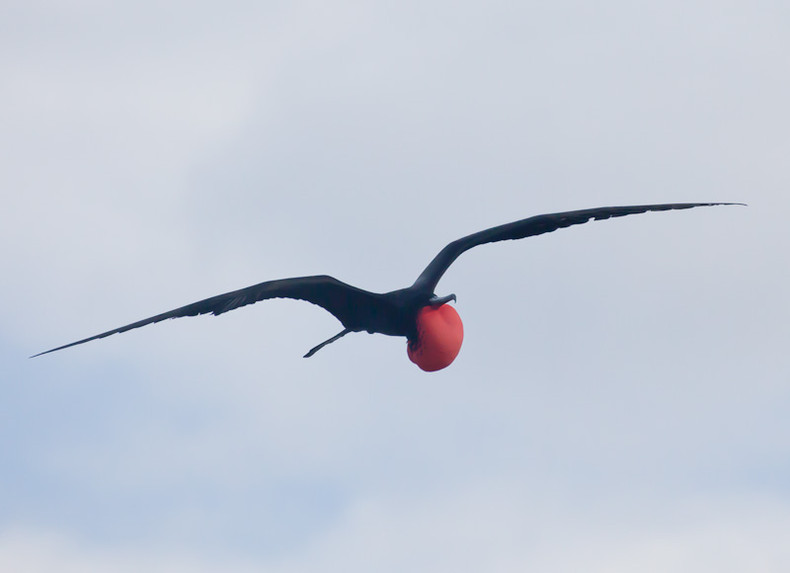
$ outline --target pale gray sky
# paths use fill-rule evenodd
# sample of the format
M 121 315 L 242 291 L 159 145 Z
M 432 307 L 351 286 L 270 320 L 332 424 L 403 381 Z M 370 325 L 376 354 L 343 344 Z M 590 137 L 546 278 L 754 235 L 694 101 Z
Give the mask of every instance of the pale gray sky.
M 629 2 L 427 2 L 382 3 L 28 2 L 0 6 L 0 258 L 4 266 L 0 320 L 0 569 L 9 571 L 326 572 L 787 571 L 790 566 L 790 317 L 787 225 L 790 142 L 790 9 L 780 2 Z M 606 205 L 677 201 L 746 201 L 750 206 L 643 215 L 589 224 L 518 242 L 481 247 L 462 256 L 439 284 L 439 294 L 456 293 L 467 336 L 457 362 L 437 374 L 425 374 L 407 360 L 404 340 L 355 333 L 304 361 L 303 352 L 337 332 L 337 320 L 312 304 L 272 300 L 225 315 L 171 321 L 30 361 L 30 354 L 217 293 L 274 278 L 322 273 L 379 292 L 407 286 L 444 244 L 471 231 L 540 213 Z

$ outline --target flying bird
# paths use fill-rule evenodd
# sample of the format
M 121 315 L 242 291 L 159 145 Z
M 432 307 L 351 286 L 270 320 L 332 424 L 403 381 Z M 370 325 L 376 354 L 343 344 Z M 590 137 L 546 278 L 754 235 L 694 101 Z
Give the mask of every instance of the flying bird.
M 436 296 L 435 291 L 438 283 L 450 265 L 464 252 L 479 245 L 534 236 L 585 222 L 648 212 L 688 209 L 702 206 L 739 205 L 743 203 L 682 203 L 605 207 L 539 215 L 494 227 L 457 239 L 443 248 L 409 287 L 385 293 L 373 293 L 344 283 L 330 276 L 322 275 L 272 280 L 198 301 L 121 327 L 36 354 L 31 358 L 169 319 L 206 314 L 218 315 L 265 299 L 284 298 L 304 300 L 322 307 L 335 316 L 344 327 L 341 332 L 311 349 L 304 357 L 309 357 L 325 346 L 352 332 L 366 332 L 406 337 L 408 358 L 424 371 L 436 371 L 449 366 L 459 353 L 463 338 L 463 325 L 457 312 L 448 302 L 457 300 L 455 294 Z

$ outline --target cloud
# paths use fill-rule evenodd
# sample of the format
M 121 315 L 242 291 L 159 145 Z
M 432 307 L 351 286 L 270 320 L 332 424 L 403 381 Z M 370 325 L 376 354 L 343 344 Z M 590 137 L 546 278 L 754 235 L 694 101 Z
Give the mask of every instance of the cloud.
M 232 563 L 227 560 L 213 563 L 208 559 L 166 550 L 140 550 L 97 546 L 59 533 L 21 527 L 5 529 L 0 537 L 0 566 L 5 570 L 23 573 L 42 573 L 55 570 L 67 573 L 98 573 L 104 571 L 124 572 L 142 571 L 177 573 L 207 573 L 221 570 L 239 572 L 254 571 L 250 564 Z
M 353 510 L 341 527 L 320 542 L 318 551 L 302 564 L 284 571 L 364 571 L 368 570 L 397 571 L 425 566 L 442 571 L 569 571 L 687 571 L 738 571 L 755 565 L 766 571 L 780 571 L 787 562 L 787 505 L 770 498 L 720 498 L 716 496 L 648 503 L 616 497 L 572 504 L 554 497 L 558 492 L 527 492 L 517 483 L 489 483 L 479 489 L 444 492 L 430 499 L 362 503 Z
M 385 572 L 424 567 L 442 571 L 565 571 L 668 571 L 738 571 L 755 566 L 766 572 L 782 572 L 788 561 L 787 536 L 790 514 L 783 500 L 758 496 L 734 497 L 705 494 L 679 500 L 658 499 L 651 502 L 618 496 L 573 504 L 555 497 L 559 492 L 528 492 L 519 484 L 498 481 L 479 484 L 473 487 L 439 492 L 427 498 L 369 498 L 356 501 L 336 525 L 299 552 L 268 561 L 249 563 L 228 555 L 213 554 L 191 548 L 115 546 L 97 545 L 61 534 L 26 528 L 5 529 L 0 546 L 0 567 L 24 573 L 56 570 L 63 571 L 170 571 L 202 573 L 212 571 L 298 573 L 318 570 L 360 572 L 375 569 Z
M 9 8 L 2 20 L 0 68 L 7 80 L 0 108 L 2 162 L 0 356 L 4 397 L 0 402 L 1 568 L 12 570 L 262 570 L 286 573 L 316 570 L 673 570 L 782 569 L 787 525 L 787 293 L 786 234 L 789 75 L 776 72 L 784 67 L 786 9 L 761 3 L 747 7 L 670 3 L 648 9 L 616 1 L 593 6 L 570 2 L 543 4 L 412 2 L 392 7 L 337 3 L 161 4 L 30 3 Z M 384 291 L 408 285 L 446 242 L 479 229 L 539 213 L 608 204 L 672 200 L 742 200 L 751 207 L 703 209 L 597 222 L 524 241 L 481 247 L 463 255 L 440 283 L 440 294 L 456 293 L 467 336 L 454 366 L 429 377 L 407 362 L 404 340 L 355 333 L 303 361 L 303 352 L 340 330 L 335 319 L 314 306 L 279 299 L 221 316 L 170 321 L 27 362 L 35 352 L 196 300 L 271 278 L 326 272 L 364 288 Z

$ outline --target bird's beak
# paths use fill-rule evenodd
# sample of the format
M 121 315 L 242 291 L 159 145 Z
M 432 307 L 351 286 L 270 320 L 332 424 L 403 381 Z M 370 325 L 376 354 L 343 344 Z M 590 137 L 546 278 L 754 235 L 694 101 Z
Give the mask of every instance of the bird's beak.
M 428 302 L 429 305 L 433 307 L 438 307 L 451 301 L 456 302 L 456 294 L 451 294 L 443 297 L 437 297 L 434 295 Z

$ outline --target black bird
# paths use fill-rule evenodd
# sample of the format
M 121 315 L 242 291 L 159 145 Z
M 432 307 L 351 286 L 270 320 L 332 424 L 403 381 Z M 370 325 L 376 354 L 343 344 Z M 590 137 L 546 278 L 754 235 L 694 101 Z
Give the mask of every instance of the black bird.
M 729 205 L 744 205 L 740 203 L 720 203 L 683 203 L 605 207 L 539 215 L 484 230 L 453 241 L 440 251 L 410 287 L 381 294 L 362 290 L 325 275 L 272 280 L 209 298 L 34 355 L 38 356 L 168 319 L 212 313 L 216 315 L 266 299 L 285 298 L 304 300 L 320 306 L 334 315 L 345 326 L 341 332 L 311 349 L 304 357 L 309 357 L 328 344 L 351 332 L 366 332 L 406 337 L 409 358 L 423 370 L 434 371 L 447 367 L 458 355 L 463 337 L 463 327 L 457 312 L 447 302 L 457 300 L 454 294 L 437 297 L 434 292 L 439 281 L 447 269 L 463 252 L 478 245 L 539 235 L 561 228 L 584 223 L 591 219 L 600 220 L 651 211 L 679 210 L 702 206 Z

